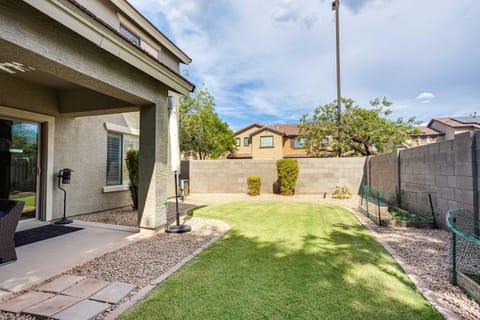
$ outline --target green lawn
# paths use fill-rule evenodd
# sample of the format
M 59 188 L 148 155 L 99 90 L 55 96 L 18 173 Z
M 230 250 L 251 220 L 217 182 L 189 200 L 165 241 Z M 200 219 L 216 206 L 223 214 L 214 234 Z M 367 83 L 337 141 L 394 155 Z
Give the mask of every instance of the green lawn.
M 35 195 L 10 195 L 10 200 L 24 201 L 25 203 L 24 207 L 24 211 L 27 210 L 35 209 L 36 203 L 35 205 L 36 197 Z
M 123 319 L 443 319 L 419 293 L 391 256 L 370 235 L 347 210 L 336 207 L 301 203 L 234 202 L 236 203 L 207 206 L 194 211 L 194 216 L 220 219 L 230 224 L 232 229 L 227 236 L 205 251 L 153 291 L 146 301 L 124 315 Z

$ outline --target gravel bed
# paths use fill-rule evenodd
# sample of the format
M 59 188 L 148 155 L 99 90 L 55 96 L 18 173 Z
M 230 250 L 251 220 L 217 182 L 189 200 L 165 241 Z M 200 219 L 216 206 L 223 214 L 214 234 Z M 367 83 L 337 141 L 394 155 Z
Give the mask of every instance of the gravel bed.
M 476 320 L 480 319 L 480 305 L 472 299 L 471 299 L 458 287 L 449 283 L 449 252 L 450 232 L 444 230 L 432 229 L 399 228 L 389 227 L 382 227 L 377 225 L 361 214 L 358 214 L 361 218 L 363 222 L 368 224 L 378 233 L 382 240 L 389 244 L 408 265 L 416 272 L 419 277 L 425 284 L 437 297 L 447 307 L 462 319 L 471 320 Z
M 76 220 L 80 220 L 89 222 L 93 222 L 111 224 L 135 227 L 139 226 L 138 225 L 138 214 L 137 210 L 132 209 L 129 205 L 128 207 L 118 208 L 99 212 L 86 214 L 78 215 L 73 218 Z M 167 207 L 167 216 L 169 221 L 173 221 L 175 219 L 175 215 L 176 211 L 175 202 L 168 202 Z M 195 205 L 187 203 L 179 202 L 179 212 L 184 215 L 189 210 L 195 207 Z
M 192 232 L 181 234 L 169 234 L 162 231 L 155 233 L 149 238 L 135 242 L 118 250 L 107 253 L 84 264 L 73 268 L 62 274 L 80 275 L 107 281 L 118 281 L 127 282 L 138 286 L 137 290 L 133 291 L 124 301 L 187 257 L 203 245 L 226 231 L 226 225 L 219 221 L 194 217 L 182 216 L 182 220 L 192 227 Z M 92 214 L 87 216 L 86 221 L 98 222 L 128 225 L 137 214 L 135 210 L 128 208 L 102 212 L 96 217 Z M 0 320 L 18 319 L 25 320 L 36 320 L 36 317 L 24 315 L 18 316 L 11 313 L 0 312 Z M 181 210 L 185 211 L 195 206 L 190 204 L 182 204 Z M 40 286 L 46 282 L 44 282 L 29 289 L 30 290 Z M 61 275 L 45 281 L 50 282 Z M 101 319 L 107 314 L 105 313 L 97 318 Z M 176 211 L 173 203 L 173 217 Z M 113 310 L 115 305 L 106 312 Z M 171 211 L 168 216 L 172 216 Z

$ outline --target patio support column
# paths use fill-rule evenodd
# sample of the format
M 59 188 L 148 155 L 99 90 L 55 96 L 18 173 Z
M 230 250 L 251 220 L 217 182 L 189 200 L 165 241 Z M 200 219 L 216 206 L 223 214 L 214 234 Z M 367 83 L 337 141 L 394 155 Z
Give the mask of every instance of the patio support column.
M 147 229 L 157 229 L 165 225 L 167 221 L 167 217 L 166 206 L 163 201 L 167 198 L 167 182 L 170 172 L 168 168 L 168 120 L 167 101 L 166 96 L 164 100 L 152 105 L 144 106 L 140 107 L 140 153 L 139 157 L 138 214 L 138 219 L 139 227 Z

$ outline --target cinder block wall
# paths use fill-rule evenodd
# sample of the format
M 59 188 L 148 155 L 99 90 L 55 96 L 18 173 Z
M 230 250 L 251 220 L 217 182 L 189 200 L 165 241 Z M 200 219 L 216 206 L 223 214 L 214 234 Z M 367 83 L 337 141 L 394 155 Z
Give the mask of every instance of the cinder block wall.
M 381 199 L 388 202 L 395 198 L 396 190 L 398 187 L 398 174 L 397 155 L 397 151 L 394 152 L 368 158 L 367 173 L 366 181 L 368 179 L 370 188 L 374 192 L 379 192 Z
M 256 175 L 262 178 L 261 193 L 273 193 L 273 185 L 277 178 L 276 171 L 276 161 L 271 159 L 261 160 L 194 160 L 190 161 L 190 192 L 195 193 L 247 193 L 246 177 Z M 364 176 L 365 158 L 310 158 L 308 159 L 298 159 L 300 170 L 296 190 L 296 194 L 317 194 L 326 192 L 330 194 L 334 191 L 336 186 L 346 186 L 354 193 L 358 192 Z
M 479 157 L 480 151 L 480 132 L 476 133 L 476 144 L 477 162 L 473 162 L 472 154 L 474 139 L 474 133 L 466 133 L 456 135 L 455 139 L 399 151 L 398 156 L 394 153 L 370 158 L 368 162 L 368 182 L 371 187 L 390 189 L 396 185 L 391 182 L 397 180 L 402 192 L 402 207 L 415 213 L 429 213 L 430 209 L 428 194 L 431 193 L 438 224 L 445 228 L 445 216 L 449 209 L 459 207 L 466 208 L 475 213 L 474 198 L 473 168 L 480 169 Z M 392 172 L 397 175 L 392 179 Z

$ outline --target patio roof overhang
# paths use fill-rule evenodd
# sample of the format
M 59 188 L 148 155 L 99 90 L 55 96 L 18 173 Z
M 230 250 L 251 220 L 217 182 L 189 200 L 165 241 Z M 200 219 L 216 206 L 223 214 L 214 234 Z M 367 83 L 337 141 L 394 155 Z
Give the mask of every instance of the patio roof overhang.
M 164 98 L 167 91 L 171 90 L 183 94 L 188 94 L 195 86 L 178 74 L 129 43 L 117 34 L 68 1 L 64 0 L 38 1 L 34 0 L 14 1 L 0 0 L 0 105 L 56 116 L 61 115 L 77 116 L 124 112 L 138 110 L 141 106 L 155 103 Z

